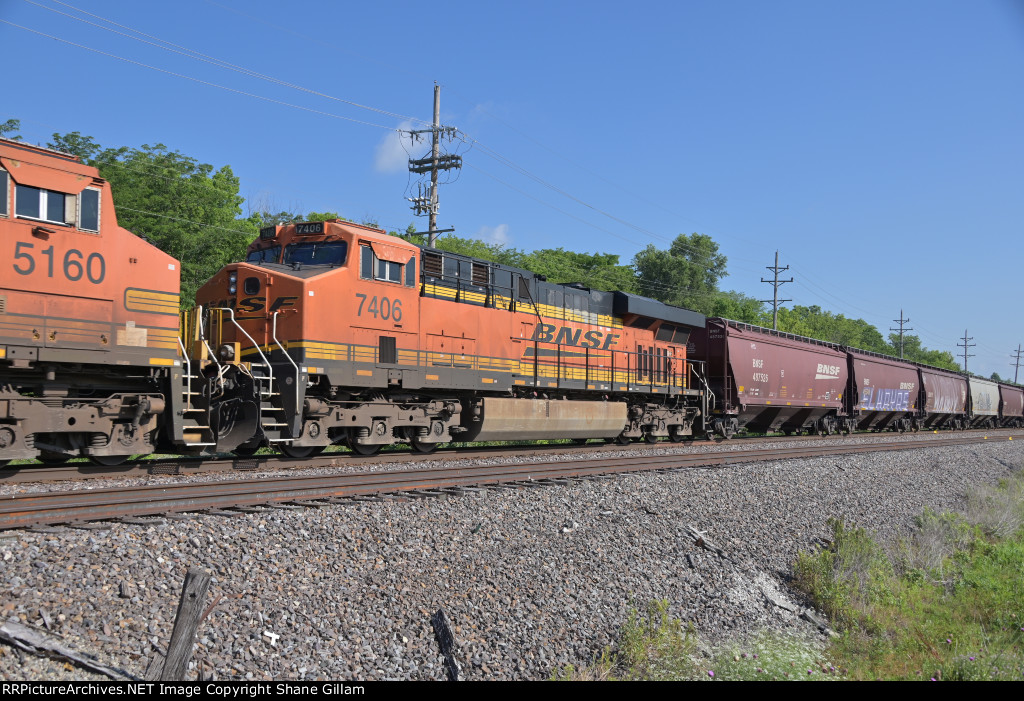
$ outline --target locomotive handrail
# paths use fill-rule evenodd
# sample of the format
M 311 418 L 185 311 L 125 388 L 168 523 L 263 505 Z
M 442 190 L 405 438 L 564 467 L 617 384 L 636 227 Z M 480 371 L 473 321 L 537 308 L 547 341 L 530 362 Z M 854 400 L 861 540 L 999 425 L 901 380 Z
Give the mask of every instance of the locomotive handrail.
M 234 310 L 229 307 L 214 307 L 218 311 L 229 311 L 231 323 L 249 340 L 267 368 L 268 377 L 270 386 L 270 392 L 273 392 L 273 369 L 269 361 L 262 351 L 260 347 L 255 341 L 241 326 L 236 320 L 234 314 Z M 261 389 L 261 396 L 263 392 Z
M 280 312 L 275 311 L 274 313 L 272 327 L 272 335 L 274 342 L 293 366 L 296 373 L 296 382 L 299 377 L 299 369 L 297 365 L 279 341 L 276 334 L 276 324 L 278 315 Z
M 203 309 L 202 305 L 197 305 L 196 319 L 199 324 L 200 335 L 200 339 L 207 351 L 208 355 L 217 368 L 217 379 L 219 383 L 223 383 L 223 377 L 225 370 L 222 364 L 218 361 L 217 356 L 211 347 L 206 336 L 206 331 L 203 325 Z M 211 311 L 218 308 L 210 308 Z M 212 398 L 212 390 L 211 392 L 211 400 Z
M 186 411 L 191 411 L 191 361 L 179 334 L 177 340 L 185 365 L 186 377 L 188 389 L 186 393 Z

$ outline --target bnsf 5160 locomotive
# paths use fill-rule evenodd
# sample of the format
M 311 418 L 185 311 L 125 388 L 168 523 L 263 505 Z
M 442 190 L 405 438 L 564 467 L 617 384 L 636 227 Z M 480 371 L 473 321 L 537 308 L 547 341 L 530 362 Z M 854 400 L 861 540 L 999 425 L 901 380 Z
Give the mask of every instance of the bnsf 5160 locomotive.
M 52 465 L 80 455 L 105 466 L 151 452 L 190 453 L 233 448 L 231 434 L 217 436 L 214 427 L 222 414 L 230 415 L 241 400 L 224 394 L 224 381 L 190 374 L 191 363 L 179 339 L 179 263 L 173 258 L 118 225 L 109 184 L 75 156 L 0 138 L 0 466 L 14 459 L 37 459 Z
M 259 389 L 259 399 L 236 412 L 230 420 L 256 429 L 239 453 L 270 443 L 291 456 L 306 456 L 334 443 L 345 443 L 358 453 L 373 453 L 382 446 L 400 442 L 426 453 L 445 441 L 560 438 L 629 440 L 688 437 L 705 411 L 698 369 L 686 359 L 690 331 L 703 326 L 704 316 L 636 295 L 596 291 L 580 285 L 552 284 L 527 271 L 420 247 L 372 228 L 336 220 L 265 228 L 243 262 L 228 266 L 198 291 L 197 303 L 222 316 L 215 330 L 216 363 L 245 362 Z M 219 432 L 239 430 L 225 418 Z

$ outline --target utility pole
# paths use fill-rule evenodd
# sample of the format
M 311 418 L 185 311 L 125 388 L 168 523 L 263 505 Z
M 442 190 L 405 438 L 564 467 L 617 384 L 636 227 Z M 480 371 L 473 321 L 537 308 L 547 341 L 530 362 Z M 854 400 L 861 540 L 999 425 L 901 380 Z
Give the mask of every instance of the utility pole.
M 788 265 L 780 269 L 779 262 L 778 250 L 775 253 L 775 266 L 766 266 L 766 269 L 774 273 L 774 278 L 771 280 L 761 279 L 761 283 L 768 283 L 773 285 L 773 300 L 771 300 L 773 307 L 773 329 L 777 331 L 777 317 L 778 307 L 780 303 L 794 301 L 790 299 L 778 300 L 778 289 L 780 285 L 793 282 L 793 278 L 786 280 L 779 280 L 778 276 L 780 272 L 790 269 Z M 759 300 L 763 303 L 768 303 L 770 300 Z
M 974 337 L 967 337 L 967 331 L 965 328 L 965 335 L 963 338 L 963 343 L 958 343 L 957 345 L 963 348 L 964 366 L 964 372 L 967 373 L 968 371 L 967 359 L 970 357 L 974 357 L 974 354 L 968 354 L 968 348 L 976 346 L 978 344 L 969 343 Z
M 1022 355 L 1022 349 L 1020 343 L 1016 352 L 1014 356 L 1015 362 L 1015 371 L 1014 384 L 1018 383 L 1018 374 L 1022 359 L 1024 359 L 1024 355 Z
M 461 156 L 440 153 L 441 137 L 447 134 L 451 139 L 458 130 L 454 127 L 448 127 L 440 125 L 440 86 L 435 83 L 432 129 L 405 132 L 417 141 L 421 134 L 431 133 L 432 139 L 431 157 L 409 160 L 409 171 L 418 174 L 431 173 L 430 184 L 426 193 L 420 184 L 419 195 L 408 200 L 412 202 L 412 209 L 417 216 L 429 215 L 429 228 L 427 232 L 417 232 L 428 234 L 428 246 L 434 248 L 438 233 L 444 233 L 437 229 L 437 217 L 439 205 L 438 192 L 438 175 L 440 171 L 461 168 L 462 162 Z
M 899 334 L 899 358 L 903 360 L 904 346 L 903 337 L 905 331 L 913 330 L 912 328 L 904 327 L 904 324 L 909 322 L 910 318 L 904 319 L 903 316 L 903 311 L 901 308 L 900 319 L 892 321 L 901 324 L 898 330 Z M 890 331 L 897 331 L 897 329 L 890 327 Z

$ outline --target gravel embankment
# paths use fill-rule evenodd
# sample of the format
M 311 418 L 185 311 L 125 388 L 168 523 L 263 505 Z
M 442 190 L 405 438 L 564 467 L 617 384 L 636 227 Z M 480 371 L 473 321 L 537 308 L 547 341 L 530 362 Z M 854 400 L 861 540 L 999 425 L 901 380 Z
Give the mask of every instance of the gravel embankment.
M 704 642 L 714 642 L 764 629 L 814 630 L 793 613 L 767 602 L 764 591 L 781 600 L 786 596 L 783 579 L 797 553 L 826 534 L 826 519 L 837 515 L 889 538 L 904 534 L 921 508 L 957 509 L 970 485 L 993 482 L 1024 466 L 1024 441 L 995 440 L 974 446 L 791 461 L 630 476 L 516 490 L 486 490 L 459 497 L 361 502 L 346 506 L 267 511 L 235 517 L 201 515 L 140 525 L 112 524 L 97 530 L 58 529 L 50 533 L 0 534 L 4 591 L 0 601 L 0 621 L 12 620 L 47 628 L 73 650 L 93 654 L 104 664 L 141 676 L 156 648 L 166 649 L 185 570 L 198 565 L 214 573 L 208 600 L 217 604 L 200 628 L 195 660 L 204 676 L 219 679 L 442 679 L 444 674 L 429 618 L 441 606 L 453 622 L 467 679 L 547 678 L 558 665 L 586 663 L 612 641 L 630 608 L 667 598 L 671 614 L 693 623 Z M 0 647 L 0 679 L 91 679 L 90 673 Z M 725 560 L 695 544 L 686 527 L 698 529 L 728 556 Z

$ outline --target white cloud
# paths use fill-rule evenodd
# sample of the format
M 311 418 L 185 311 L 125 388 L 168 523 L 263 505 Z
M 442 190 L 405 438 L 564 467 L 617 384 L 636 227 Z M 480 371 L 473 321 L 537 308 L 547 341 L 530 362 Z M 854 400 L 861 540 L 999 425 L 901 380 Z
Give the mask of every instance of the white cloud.
M 484 226 L 479 229 L 476 234 L 477 238 L 491 244 L 506 246 L 509 245 L 508 224 L 501 224 L 495 227 L 490 227 Z
M 404 133 L 412 128 L 412 122 L 406 121 L 399 125 L 398 129 L 387 134 L 378 144 L 375 154 L 375 168 L 378 172 L 393 173 L 405 171 L 408 166 L 408 161 L 413 145 L 409 135 Z

